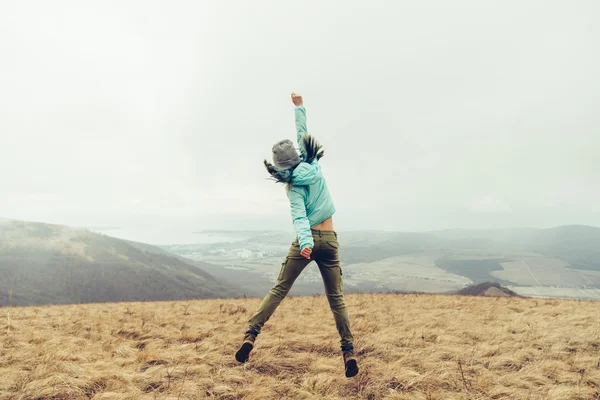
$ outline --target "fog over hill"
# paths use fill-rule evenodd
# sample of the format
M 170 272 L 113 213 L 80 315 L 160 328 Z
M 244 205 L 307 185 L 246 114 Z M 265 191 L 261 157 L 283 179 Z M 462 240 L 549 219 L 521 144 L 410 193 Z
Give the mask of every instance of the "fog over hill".
M 81 229 L 31 222 L 0 220 L 0 305 L 14 304 L 19 305 L 126 301 L 175 300 L 216 297 L 230 297 L 238 295 L 238 291 L 229 284 L 221 282 L 192 262 L 147 245 L 143 248 L 122 240 Z

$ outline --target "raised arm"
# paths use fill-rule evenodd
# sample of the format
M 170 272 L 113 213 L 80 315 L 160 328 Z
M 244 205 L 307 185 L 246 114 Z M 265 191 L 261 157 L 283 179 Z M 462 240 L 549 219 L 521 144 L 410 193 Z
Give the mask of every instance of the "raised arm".
M 297 141 L 300 149 L 303 155 L 306 155 L 302 138 L 307 134 L 306 117 L 306 111 L 303 105 L 303 101 L 302 96 L 295 93 L 291 94 L 292 101 L 296 107 L 295 110 L 295 121 L 297 136 Z

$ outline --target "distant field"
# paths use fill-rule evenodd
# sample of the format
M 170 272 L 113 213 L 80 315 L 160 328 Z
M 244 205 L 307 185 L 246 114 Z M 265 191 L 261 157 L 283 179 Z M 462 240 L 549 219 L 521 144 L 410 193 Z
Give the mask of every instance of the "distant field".
M 577 272 L 569 270 L 569 264 L 563 261 L 553 258 L 539 256 L 535 257 L 524 257 L 514 258 L 510 261 L 501 263 L 504 271 L 496 271 L 491 274 L 501 279 L 506 279 L 521 285 L 536 286 L 557 286 L 561 285 L 582 286 L 586 286 L 586 281 L 584 276 Z
M 571 270 L 579 274 L 585 278 L 585 282 L 600 287 L 600 271 L 578 270 L 575 269 Z
M 477 399 L 582 400 L 600 399 L 600 323 L 598 302 L 540 299 L 494 298 L 430 295 L 346 295 L 361 371 L 354 379 L 345 378 L 333 319 L 324 296 L 287 298 L 265 328 L 249 363 L 241 366 L 234 361 L 233 355 L 242 338 L 246 321 L 259 305 L 260 298 L 151 303 L 127 303 L 9 308 L 0 308 L 0 399 L 46 400 L 115 399 L 278 399 L 411 399 L 430 400 Z
M 344 284 L 350 287 L 370 285 L 381 291 L 386 290 L 426 292 L 433 293 L 456 291 L 471 283 L 468 278 L 450 273 L 436 266 L 435 261 L 438 256 L 434 254 L 417 254 L 390 258 L 370 263 L 344 265 Z
M 472 259 L 456 258 L 444 258 L 436 260 L 436 265 L 440 268 L 457 275 L 463 276 L 470 279 L 473 283 L 481 283 L 492 280 L 496 281 L 502 284 L 507 284 L 511 282 L 496 278 L 494 279 L 493 273 L 503 269 L 501 263 L 507 261 L 507 260 L 500 258 L 485 258 L 481 257 Z

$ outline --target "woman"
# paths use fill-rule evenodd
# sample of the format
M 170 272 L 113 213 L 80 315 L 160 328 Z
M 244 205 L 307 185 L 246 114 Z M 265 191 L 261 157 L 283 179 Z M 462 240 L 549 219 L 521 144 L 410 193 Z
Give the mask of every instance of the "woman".
M 278 182 L 285 183 L 290 204 L 293 222 L 297 235 L 282 266 L 275 284 L 264 299 L 258 310 L 249 321 L 249 326 L 242 345 L 236 354 L 236 360 L 243 363 L 249 361 L 249 354 L 253 348 L 255 340 L 261 329 L 285 297 L 304 268 L 312 261 L 316 261 L 323 279 L 326 293 L 340 337 L 346 376 L 351 377 L 358 373 L 357 361 L 353 351 L 353 339 L 342 291 L 342 275 L 338 251 L 339 246 L 332 219 L 335 209 L 318 161 L 323 155 L 323 150 L 313 137 L 307 134 L 306 121 L 306 113 L 301 95 L 291 94 L 292 100 L 296 107 L 295 116 L 298 143 L 301 155 L 295 149 L 291 140 L 283 140 L 273 146 L 273 163 L 264 162 L 268 172 Z

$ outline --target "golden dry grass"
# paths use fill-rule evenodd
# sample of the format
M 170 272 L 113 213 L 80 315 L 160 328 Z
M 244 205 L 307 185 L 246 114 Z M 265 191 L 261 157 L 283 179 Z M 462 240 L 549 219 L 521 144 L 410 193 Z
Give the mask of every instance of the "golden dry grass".
M 600 302 L 420 295 L 379 295 L 347 295 L 361 371 L 356 378 L 345 379 L 332 315 L 324 297 L 295 297 L 286 299 L 258 338 L 251 362 L 245 365 L 236 364 L 233 356 L 242 339 L 246 321 L 259 304 L 260 299 L 209 300 L 184 302 L 104 304 L 0 309 L 0 399 L 427 399 L 600 399 Z

